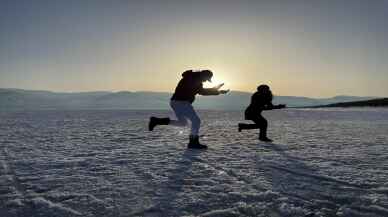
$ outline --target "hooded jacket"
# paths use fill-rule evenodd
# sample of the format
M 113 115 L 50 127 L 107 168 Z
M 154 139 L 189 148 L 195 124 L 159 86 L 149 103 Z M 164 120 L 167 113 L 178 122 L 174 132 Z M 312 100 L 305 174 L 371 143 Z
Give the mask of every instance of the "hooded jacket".
M 250 104 L 245 111 L 245 118 L 248 119 L 257 115 L 258 114 L 259 114 L 264 110 L 270 110 L 274 107 L 272 103 L 272 97 L 267 96 L 262 94 L 258 92 L 256 92 L 252 95 L 251 99 L 251 103 Z
M 213 88 L 203 88 L 203 86 L 201 76 L 201 72 L 195 72 L 191 70 L 190 70 L 183 72 L 182 77 L 183 77 L 179 82 L 171 99 L 171 100 L 180 101 L 187 101 L 191 103 L 193 103 L 195 99 L 195 95 L 197 94 L 204 95 L 219 95 L 219 91 L 217 89 Z

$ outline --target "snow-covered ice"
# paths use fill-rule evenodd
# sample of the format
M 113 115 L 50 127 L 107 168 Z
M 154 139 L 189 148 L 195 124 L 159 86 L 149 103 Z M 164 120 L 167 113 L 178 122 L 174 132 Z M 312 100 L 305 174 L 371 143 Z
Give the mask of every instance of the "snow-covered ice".
M 272 145 L 257 141 L 257 131 L 237 132 L 237 123 L 241 121 L 243 112 L 199 111 L 202 121 L 202 142 L 210 145 L 207 151 L 186 150 L 188 129 L 161 126 L 151 133 L 145 129 L 149 115 L 174 115 L 161 111 L 47 111 L 0 113 L 0 216 L 116 216 L 261 216 L 265 217 L 334 216 L 346 217 L 367 216 L 388 216 L 388 109 L 289 109 L 278 111 L 271 111 L 263 113 L 269 120 L 269 135 L 275 141 Z

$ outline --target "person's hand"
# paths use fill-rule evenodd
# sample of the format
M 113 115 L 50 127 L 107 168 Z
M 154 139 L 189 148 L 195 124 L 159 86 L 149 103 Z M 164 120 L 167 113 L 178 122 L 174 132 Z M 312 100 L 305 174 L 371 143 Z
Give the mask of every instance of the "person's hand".
M 231 90 L 227 89 L 229 90 L 220 90 L 219 93 L 221 94 L 225 94 L 229 92 Z
M 217 90 L 221 88 L 224 84 L 225 83 L 222 83 L 218 85 L 212 88 L 218 89 Z

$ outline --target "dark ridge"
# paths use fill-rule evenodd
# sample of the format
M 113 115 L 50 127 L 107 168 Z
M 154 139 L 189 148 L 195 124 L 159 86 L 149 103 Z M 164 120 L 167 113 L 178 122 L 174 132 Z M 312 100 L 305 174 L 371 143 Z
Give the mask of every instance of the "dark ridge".
M 388 98 L 380 98 L 376 99 L 367 100 L 359 101 L 347 102 L 328 104 L 329 105 L 312 106 L 313 108 L 332 107 L 387 107 L 388 105 Z
M 0 88 L 0 111 L 31 110 L 42 110 L 51 109 L 49 110 L 105 109 L 158 110 L 170 110 L 169 102 L 172 93 L 163 92 L 141 91 L 124 91 L 114 92 L 106 91 L 84 92 L 54 92 L 50 91 L 14 89 Z M 202 97 L 198 95 L 198 99 L 193 105 L 198 109 L 223 110 L 244 110 L 249 103 L 252 93 L 239 91 L 232 91 L 226 95 Z M 336 103 L 351 102 L 374 99 L 378 97 L 345 96 L 345 95 L 327 98 L 315 98 L 292 96 L 283 96 L 275 95 L 273 104 L 286 104 L 288 108 L 319 107 L 323 107 L 319 105 L 330 105 Z

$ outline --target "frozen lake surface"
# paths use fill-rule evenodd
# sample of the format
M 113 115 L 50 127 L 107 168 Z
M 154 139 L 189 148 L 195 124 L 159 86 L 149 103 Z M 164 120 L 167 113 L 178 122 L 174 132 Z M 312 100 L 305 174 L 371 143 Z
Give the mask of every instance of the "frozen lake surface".
M 242 117 L 242 112 L 201 111 L 203 142 L 209 146 L 207 151 L 186 150 L 188 129 L 160 126 L 152 133 L 145 131 L 149 115 L 173 115 L 169 112 L 157 111 L 50 111 L 0 113 L 0 217 L 27 216 L 194 216 L 261 216 L 265 217 L 310 216 L 339 216 L 358 217 L 388 216 L 388 109 L 325 109 L 307 110 L 287 109 L 263 113 L 269 119 L 269 137 L 275 140 L 273 144 L 259 143 L 257 131 L 244 131 L 238 134 L 236 126 Z

